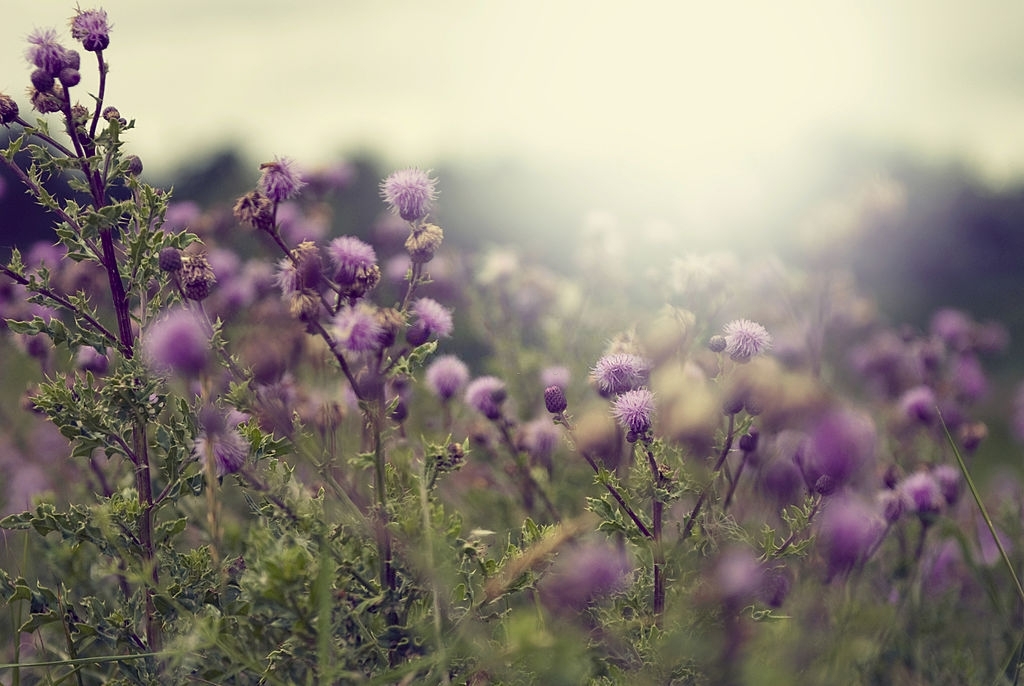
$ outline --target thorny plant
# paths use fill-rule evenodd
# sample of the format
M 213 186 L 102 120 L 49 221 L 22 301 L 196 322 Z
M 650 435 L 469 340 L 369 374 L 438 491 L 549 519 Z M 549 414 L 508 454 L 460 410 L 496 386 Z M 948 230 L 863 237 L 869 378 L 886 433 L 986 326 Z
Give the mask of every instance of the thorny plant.
M 439 260 L 444 233 L 434 220 L 438 180 L 418 168 L 393 172 L 379 188 L 391 214 L 377 238 L 393 255 L 382 270 L 376 248 L 355 234 L 326 239 L 332 176 L 306 173 L 285 157 L 262 164 L 257 184 L 225 214 L 190 215 L 203 237 L 185 230 L 170 194 L 141 181 L 142 162 L 123 150 L 133 123 L 105 101 L 110 26 L 104 11 L 77 9 L 70 35 L 97 58 L 98 86 L 89 108 L 76 102 L 82 57 L 47 29 L 29 36 L 30 102 L 41 118 L 27 122 L 13 98 L 0 94 L 0 121 L 11 134 L 3 164 L 53 217 L 58 244 L 1 265 L 9 350 L 40 363 L 44 376 L 26 401 L 66 438 L 67 505 L 44 498 L 0 521 L 10 541 L 23 531 L 24 553 L 5 549 L 0 589 L 11 639 L 3 648 L 11 683 L 372 683 L 909 683 L 1016 682 L 1022 653 L 1020 567 L 1020 493 L 1004 493 L 990 510 L 971 477 L 967 460 L 985 438 L 985 426 L 972 416 L 985 385 L 979 359 L 1000 347 L 999 331 L 952 310 L 938 313 L 928 335 L 902 336 L 851 318 L 842 281 L 824 273 L 806 281 L 819 287 L 774 294 L 789 314 L 727 293 L 743 280 L 691 256 L 672 265 L 671 304 L 649 318 L 630 311 L 636 326 L 598 349 L 614 317 L 582 306 L 623 293 L 612 273 L 592 273 L 581 298 L 578 285 L 499 256 L 475 270 L 454 251 Z M 827 344 L 865 334 L 867 341 L 838 348 L 854 360 L 868 399 L 841 395 L 830 375 Z M 802 331 L 805 345 L 775 352 L 770 331 L 749 319 L 721 320 L 729 312 L 764 312 L 776 326 Z M 953 616 L 985 623 L 969 636 L 948 627 Z M 278 262 L 247 259 L 255 234 Z M 477 355 L 435 354 L 447 338 Z M 47 190 L 60 177 L 73 189 L 67 198 Z M 551 363 L 587 359 L 587 374 Z M 959 497 L 966 482 L 975 502 Z

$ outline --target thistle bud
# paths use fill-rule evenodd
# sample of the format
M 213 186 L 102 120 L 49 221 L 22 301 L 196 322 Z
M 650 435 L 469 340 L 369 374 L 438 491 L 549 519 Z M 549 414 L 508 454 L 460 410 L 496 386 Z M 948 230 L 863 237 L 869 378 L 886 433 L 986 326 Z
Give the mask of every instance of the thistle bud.
M 130 155 L 126 158 L 128 165 L 126 170 L 129 175 L 137 177 L 143 172 L 143 164 L 140 157 L 136 155 Z
M 426 263 L 432 260 L 443 239 L 443 230 L 435 224 L 425 224 L 420 228 L 412 231 L 405 243 L 405 247 L 414 263 Z
M 182 287 L 185 297 L 197 301 L 203 300 L 210 294 L 212 287 L 216 282 L 216 277 L 205 255 L 184 256 L 180 275 Z
M 563 388 L 553 385 L 546 388 L 544 392 L 544 400 L 547 411 L 553 414 L 560 414 L 567 409 L 567 400 Z
M 18 118 L 19 110 L 17 102 L 8 95 L 0 93 L 0 124 L 6 125 L 12 123 Z
M 158 257 L 158 262 L 159 268 L 163 271 L 172 272 L 176 272 L 182 268 L 183 264 L 181 253 L 177 248 L 171 247 L 166 247 L 160 250 Z

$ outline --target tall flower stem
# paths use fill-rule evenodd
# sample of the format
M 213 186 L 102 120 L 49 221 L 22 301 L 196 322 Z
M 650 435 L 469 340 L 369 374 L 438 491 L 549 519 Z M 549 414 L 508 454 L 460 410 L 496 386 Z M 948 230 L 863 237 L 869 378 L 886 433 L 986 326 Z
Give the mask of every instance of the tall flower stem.
M 683 531 L 680 537 L 680 541 L 685 540 L 691 534 L 697 518 L 705 503 L 713 485 L 724 465 L 730 451 L 734 437 L 735 425 L 735 415 L 730 413 L 726 435 L 722 449 L 712 471 L 712 478 L 702 490 L 686 521 Z
M 666 590 L 664 572 L 665 554 L 662 542 L 662 534 L 664 503 L 659 494 L 660 489 L 664 486 L 666 480 L 648 444 L 644 443 L 644 450 L 648 464 L 652 472 L 653 485 L 652 506 L 652 532 L 653 585 L 654 585 L 652 607 L 656 625 L 661 626 L 665 605 Z

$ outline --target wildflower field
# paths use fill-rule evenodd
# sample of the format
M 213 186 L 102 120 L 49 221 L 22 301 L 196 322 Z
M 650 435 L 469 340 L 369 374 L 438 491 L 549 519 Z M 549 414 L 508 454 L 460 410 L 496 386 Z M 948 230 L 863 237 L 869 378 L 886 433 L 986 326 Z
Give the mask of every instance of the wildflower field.
M 514 244 L 479 251 L 445 235 L 444 177 L 412 166 L 375 178 L 379 214 L 370 224 L 345 223 L 338 198 L 352 179 L 344 167 L 306 169 L 286 151 L 251 170 L 250 189 L 239 197 L 203 208 L 149 184 L 130 141 L 147 133 L 127 103 L 106 103 L 107 51 L 117 48 L 104 10 L 76 9 L 68 35 L 46 28 L 28 34 L 28 96 L 0 95 L 0 121 L 9 137 L 1 160 L 27 193 L 48 213 L 57 238 L 11 252 L 0 281 L 0 684 L 926 684 L 1017 684 L 1024 660 L 1024 495 L 1015 454 L 982 469 L 975 459 L 994 438 L 1024 427 L 1024 400 L 995 414 L 985 398 L 1016 385 L 985 371 L 1008 347 L 1007 327 L 953 307 L 936 310 L 925 328 L 886 321 L 836 259 L 809 259 L 796 266 L 770 256 L 681 253 L 630 270 L 609 258 L 599 235 L 582 242 L 563 271 L 527 259 Z M 81 92 L 83 70 L 99 70 L 98 93 Z

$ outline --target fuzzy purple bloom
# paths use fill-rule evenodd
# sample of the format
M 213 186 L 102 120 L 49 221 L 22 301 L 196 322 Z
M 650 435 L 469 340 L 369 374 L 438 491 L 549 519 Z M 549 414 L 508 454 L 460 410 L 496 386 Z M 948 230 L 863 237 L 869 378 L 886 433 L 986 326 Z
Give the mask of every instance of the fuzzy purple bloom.
M 483 376 L 475 379 L 468 384 L 464 397 L 466 404 L 482 414 L 489 419 L 495 420 L 501 417 L 501 405 L 507 396 L 504 382 L 493 376 Z
M 348 351 L 355 353 L 373 351 L 380 348 L 384 329 L 372 307 L 361 302 L 353 306 L 344 308 L 335 317 L 333 323 L 336 338 L 339 344 Z
M 213 467 L 218 478 L 239 471 L 245 463 L 249 452 L 249 446 L 235 428 L 226 425 L 218 427 L 214 430 L 204 429 L 196 438 L 193 450 L 198 459 L 205 465 L 209 460 L 213 460 Z
M 614 401 L 612 413 L 616 420 L 631 432 L 638 436 L 645 434 L 651 426 L 654 409 L 654 396 L 652 392 L 645 388 L 624 392 Z
M 465 363 L 453 355 L 442 355 L 434 360 L 426 369 L 425 376 L 428 389 L 441 400 L 447 402 L 453 397 L 465 386 L 469 379 L 469 370 Z
M 821 476 L 828 477 L 836 488 L 858 481 L 869 469 L 874 460 L 877 437 L 875 426 L 871 419 L 865 415 L 848 410 L 838 409 L 830 412 L 821 418 L 811 433 L 802 458 L 801 464 L 809 489 L 813 490 Z
M 898 484 L 897 489 L 908 511 L 913 512 L 921 516 L 933 515 L 938 513 L 945 501 L 940 485 L 932 473 L 920 471 L 906 477 Z
M 738 608 L 749 602 L 763 588 L 765 577 L 765 568 L 753 553 L 748 548 L 734 547 L 722 552 L 715 564 L 712 580 L 717 597 L 728 607 Z
M 955 351 L 963 351 L 970 346 L 973 335 L 974 324 L 970 317 L 962 311 L 954 309 L 941 309 L 934 313 L 930 323 L 930 330 L 933 335 L 945 343 L 948 348 Z
M 902 415 L 912 422 L 917 422 L 927 425 L 933 424 L 937 418 L 937 399 L 932 388 L 925 385 L 919 385 L 904 392 L 899 401 L 899 408 Z
M 939 487 L 945 501 L 949 505 L 954 505 L 960 497 L 962 486 L 962 475 L 959 469 L 950 465 L 940 465 L 934 468 L 932 473 Z
M 625 550 L 607 543 L 588 543 L 562 554 L 549 575 L 544 578 L 539 586 L 541 600 L 548 608 L 575 616 L 588 605 L 603 597 L 625 589 L 633 567 Z
M 844 575 L 863 562 L 880 535 L 884 527 L 873 508 L 853 497 L 838 497 L 831 500 L 820 516 L 817 541 L 823 546 L 827 567 L 827 578 L 831 580 L 838 575 Z
M 546 388 L 552 386 L 556 386 L 560 388 L 564 391 L 568 388 L 571 377 L 571 372 L 566 366 L 551 366 L 543 369 L 540 374 L 541 384 Z
M 109 365 L 107 355 L 98 351 L 94 348 L 90 346 L 81 346 L 76 353 L 76 365 L 79 369 L 101 375 L 107 372 Z
M 150 326 L 143 337 L 142 348 L 145 359 L 156 369 L 191 376 L 199 374 L 206 366 L 210 350 L 209 336 L 198 318 L 188 308 L 180 307 L 169 311 Z
M 106 11 L 101 9 L 87 10 L 78 9 L 75 16 L 71 20 L 70 25 L 72 37 L 81 42 L 85 50 L 95 52 L 106 49 L 109 44 L 110 25 L 108 20 Z
M 614 353 L 600 358 L 591 372 L 591 377 L 602 394 L 608 396 L 620 394 L 638 388 L 647 383 L 649 372 L 649 363 L 638 355 L 623 353 Z
M 450 310 L 431 298 L 424 297 L 418 299 L 411 307 L 412 312 L 418 319 L 414 326 L 422 329 L 428 338 L 433 335 L 440 338 L 449 336 L 453 329 L 452 315 Z
M 552 467 L 552 457 L 560 441 L 561 433 L 549 418 L 543 417 L 529 422 L 523 425 L 522 436 L 522 446 L 530 456 L 532 464 L 542 465 L 550 471 Z
M 294 163 L 288 158 L 281 158 L 275 157 L 272 162 L 263 163 L 260 167 L 262 172 L 258 184 L 260 189 L 273 203 L 279 203 L 296 196 L 305 185 L 300 175 L 293 167 Z
M 732 360 L 739 362 L 747 362 L 752 358 L 765 352 L 771 347 L 772 337 L 762 325 L 746 319 L 739 319 L 729 322 L 724 328 L 725 346 L 724 350 Z
M 50 76 L 56 78 L 67 64 L 69 57 L 69 51 L 58 43 L 56 30 L 51 28 L 37 29 L 29 35 L 28 40 L 30 46 L 26 52 L 26 59 L 38 68 Z
M 428 215 L 436 198 L 436 188 L 437 180 L 430 177 L 428 172 L 414 168 L 410 168 L 394 172 L 381 183 L 381 195 L 390 208 L 405 220 L 410 222 L 422 219 Z
M 952 385 L 959 399 L 968 402 L 975 402 L 983 398 L 988 390 L 988 382 L 980 362 L 976 356 L 968 353 L 957 355 L 952 365 L 951 378 Z
M 340 285 L 345 286 L 353 284 L 361 272 L 365 272 L 376 265 L 377 259 L 375 251 L 372 246 L 353 236 L 341 236 L 331 241 L 327 249 L 328 254 L 335 268 L 334 280 Z

